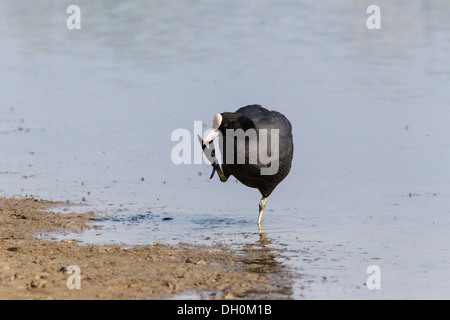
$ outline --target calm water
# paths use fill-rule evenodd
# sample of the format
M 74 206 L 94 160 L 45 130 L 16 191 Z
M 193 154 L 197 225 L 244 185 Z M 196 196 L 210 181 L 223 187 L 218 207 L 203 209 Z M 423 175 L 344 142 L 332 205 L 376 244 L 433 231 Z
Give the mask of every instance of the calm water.
M 450 95 L 449 91 L 450 69 L 450 3 L 446 1 L 376 1 L 381 8 L 381 30 L 366 29 L 366 9 L 372 1 L 180 1 L 76 1 L 81 9 L 81 30 L 66 29 L 68 1 L 0 2 L 0 73 L 0 196 L 32 196 L 79 204 L 70 210 L 99 212 L 101 228 L 77 235 L 65 235 L 87 243 L 222 243 L 239 248 L 262 245 L 256 224 L 260 194 L 231 179 L 225 184 L 209 179 L 210 165 L 173 165 L 169 154 L 176 143 L 169 140 L 173 130 L 181 127 L 193 132 L 194 120 L 202 121 L 209 128 L 214 114 L 257 103 L 284 113 L 293 123 L 295 154 L 291 173 L 268 199 L 263 224 L 264 249 L 282 253 L 275 263 L 302 275 L 286 293 L 292 298 L 375 298 L 450 298 Z M 368 265 L 379 265 L 381 272 L 381 290 L 369 290 L 365 285 Z

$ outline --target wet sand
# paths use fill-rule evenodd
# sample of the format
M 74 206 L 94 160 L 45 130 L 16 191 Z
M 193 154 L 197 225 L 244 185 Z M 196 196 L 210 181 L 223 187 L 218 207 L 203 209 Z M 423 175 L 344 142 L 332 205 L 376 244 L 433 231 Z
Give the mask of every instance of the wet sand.
M 68 204 L 52 202 L 30 198 L 18 199 L 0 198 L 0 299 L 163 299 L 186 298 L 219 299 L 237 299 L 288 298 L 292 292 L 293 274 L 286 268 L 277 263 L 277 252 L 272 249 L 268 250 L 262 234 L 260 245 L 237 250 L 221 246 L 204 246 L 185 244 L 174 246 L 160 244 L 131 247 L 117 246 L 85 246 L 69 239 L 57 241 L 45 240 L 51 232 L 81 232 L 86 229 L 99 227 L 94 214 L 58 213 L 50 212 L 51 208 Z M 81 289 L 68 289 L 67 279 L 72 275 L 66 271 L 73 264 L 80 268 Z

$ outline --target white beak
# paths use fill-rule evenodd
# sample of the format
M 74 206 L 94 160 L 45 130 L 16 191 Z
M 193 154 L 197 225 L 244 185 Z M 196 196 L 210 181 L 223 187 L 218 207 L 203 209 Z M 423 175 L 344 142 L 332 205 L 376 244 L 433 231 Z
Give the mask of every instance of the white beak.
M 218 129 L 220 125 L 222 122 L 222 118 L 221 114 L 216 114 L 213 121 L 213 125 L 211 130 L 204 139 L 204 142 L 203 142 L 205 145 L 210 142 L 220 134 L 220 132 Z

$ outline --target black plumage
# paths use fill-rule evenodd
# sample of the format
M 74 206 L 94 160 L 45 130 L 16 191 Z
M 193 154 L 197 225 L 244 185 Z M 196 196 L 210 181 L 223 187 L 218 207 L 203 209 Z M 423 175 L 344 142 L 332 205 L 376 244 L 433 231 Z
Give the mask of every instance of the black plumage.
M 258 220 L 258 224 L 261 230 L 261 220 L 267 198 L 277 186 L 290 172 L 294 150 L 291 123 L 284 115 L 276 111 L 270 111 L 259 105 L 249 105 L 239 109 L 235 112 L 226 112 L 216 115 L 214 120 L 213 131 L 205 140 L 204 144 L 210 143 L 220 132 L 223 139 L 220 144 L 222 157 L 222 167 L 213 162 L 214 169 L 218 172 L 221 181 L 225 182 L 231 175 L 248 187 L 256 188 L 261 192 L 262 198 L 260 202 L 260 212 Z M 245 141 L 238 142 L 236 135 L 238 129 L 242 129 L 241 133 L 247 133 Z M 271 141 L 272 129 L 277 129 L 278 141 Z M 272 160 L 267 164 L 267 157 L 263 162 L 261 156 L 265 154 Z M 273 171 L 268 174 L 263 174 L 264 170 Z M 227 146 L 232 146 L 234 150 L 227 150 Z M 261 149 L 261 145 L 266 146 L 266 150 Z M 264 144 L 264 137 L 268 143 Z M 275 146 L 272 151 L 272 142 Z M 234 138 L 234 143 L 229 140 Z M 231 156 L 227 153 L 232 152 Z

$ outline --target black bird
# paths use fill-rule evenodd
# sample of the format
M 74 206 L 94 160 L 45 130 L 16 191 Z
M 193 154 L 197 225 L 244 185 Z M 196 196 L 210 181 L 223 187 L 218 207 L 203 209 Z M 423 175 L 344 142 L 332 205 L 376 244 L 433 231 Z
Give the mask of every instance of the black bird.
M 282 114 L 276 111 L 270 111 L 259 105 L 251 105 L 240 108 L 235 112 L 226 112 L 215 115 L 212 130 L 201 142 L 208 159 L 212 162 L 213 170 L 211 177 L 217 172 L 221 181 L 226 182 L 231 175 L 248 187 L 256 188 L 261 192 L 262 198 L 259 204 L 258 226 L 262 231 L 261 221 L 267 198 L 281 181 L 287 176 L 290 171 L 293 157 L 293 148 L 292 126 L 288 119 Z M 207 143 L 211 144 L 215 138 L 221 134 L 220 148 L 222 156 L 222 167 L 218 164 L 213 147 L 206 148 Z

